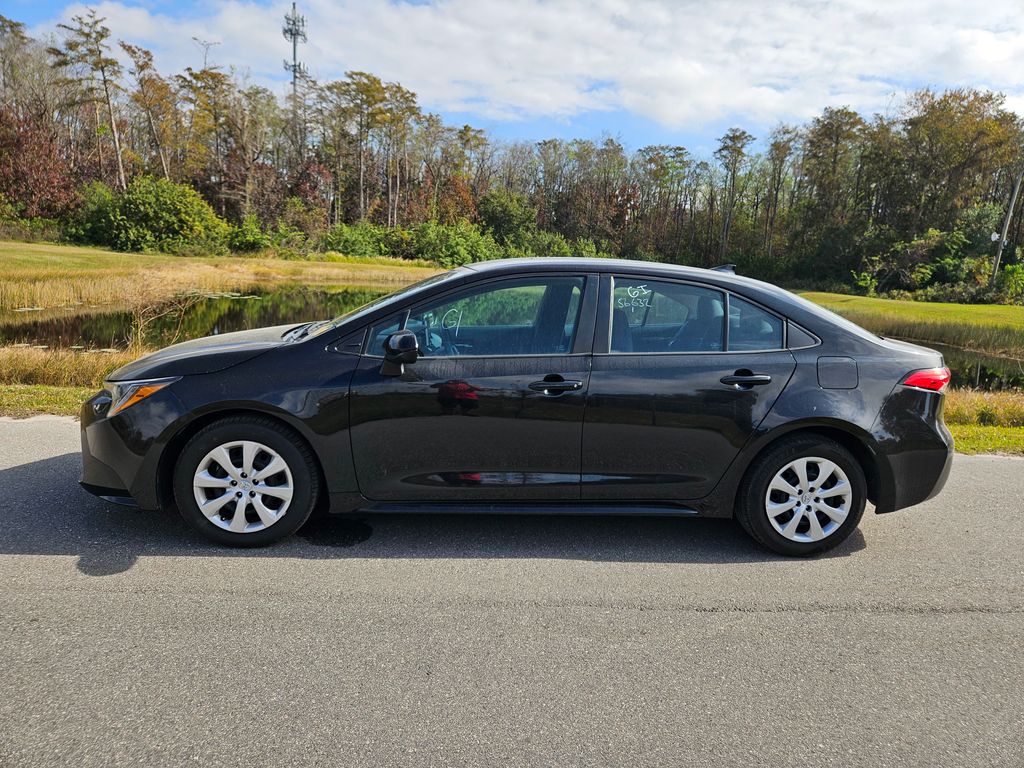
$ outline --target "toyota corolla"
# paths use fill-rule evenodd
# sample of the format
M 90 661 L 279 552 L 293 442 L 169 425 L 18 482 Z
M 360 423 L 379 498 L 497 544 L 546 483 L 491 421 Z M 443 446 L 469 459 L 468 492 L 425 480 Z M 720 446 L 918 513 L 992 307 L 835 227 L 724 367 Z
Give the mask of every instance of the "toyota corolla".
M 82 410 L 83 487 L 105 498 L 150 509 L 175 507 L 197 530 L 218 543 L 235 546 L 266 545 L 296 532 L 318 506 L 333 512 L 577 513 L 732 517 L 760 544 L 786 555 L 810 555 L 838 545 L 856 528 L 869 501 L 882 514 L 920 503 L 940 492 L 952 465 L 952 439 L 942 420 L 944 394 L 950 375 L 939 352 L 878 336 L 775 286 L 721 271 L 615 260 L 520 259 L 470 265 L 425 280 L 333 320 L 227 334 L 173 345 L 117 370 Z

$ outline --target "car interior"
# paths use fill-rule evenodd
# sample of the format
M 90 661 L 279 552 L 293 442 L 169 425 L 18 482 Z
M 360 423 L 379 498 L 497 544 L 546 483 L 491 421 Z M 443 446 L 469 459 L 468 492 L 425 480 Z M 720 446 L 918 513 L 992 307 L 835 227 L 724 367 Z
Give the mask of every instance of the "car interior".
M 724 296 L 720 291 L 687 284 L 617 280 L 614 289 L 611 323 L 611 352 L 618 353 L 712 352 L 725 350 Z M 729 304 L 728 351 L 767 350 L 783 348 L 783 320 L 752 304 L 731 294 Z
M 407 317 L 394 317 L 376 326 L 371 332 L 370 352 L 379 351 L 388 335 L 403 327 L 416 333 L 423 357 L 567 354 L 572 348 L 585 280 L 581 277 L 560 276 L 506 281 L 499 285 L 480 286 L 469 292 L 412 310 Z M 616 279 L 612 295 L 610 352 L 624 354 L 682 352 L 718 352 L 725 350 L 725 296 L 721 291 L 692 284 Z M 729 301 L 728 350 L 737 351 L 780 349 L 783 345 L 783 320 L 732 294 Z

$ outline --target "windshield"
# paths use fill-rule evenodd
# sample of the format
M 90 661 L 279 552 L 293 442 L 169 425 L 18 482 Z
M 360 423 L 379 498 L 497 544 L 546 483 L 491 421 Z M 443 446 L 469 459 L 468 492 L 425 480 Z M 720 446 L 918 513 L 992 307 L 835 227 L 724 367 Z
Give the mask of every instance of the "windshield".
M 395 292 L 384 295 L 333 319 L 311 327 L 304 336 L 308 338 L 316 336 L 335 328 L 341 324 L 354 320 L 383 306 L 400 301 L 422 290 L 462 273 L 462 269 L 455 269 L 437 274 L 407 286 Z

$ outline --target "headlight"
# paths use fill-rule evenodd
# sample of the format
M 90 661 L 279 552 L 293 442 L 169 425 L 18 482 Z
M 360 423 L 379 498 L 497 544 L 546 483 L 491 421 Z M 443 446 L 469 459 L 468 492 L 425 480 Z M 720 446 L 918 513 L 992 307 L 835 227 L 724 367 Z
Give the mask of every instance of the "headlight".
M 111 395 L 111 405 L 107 415 L 109 417 L 137 403 L 182 378 L 178 376 L 155 379 L 127 381 L 105 382 L 104 387 Z

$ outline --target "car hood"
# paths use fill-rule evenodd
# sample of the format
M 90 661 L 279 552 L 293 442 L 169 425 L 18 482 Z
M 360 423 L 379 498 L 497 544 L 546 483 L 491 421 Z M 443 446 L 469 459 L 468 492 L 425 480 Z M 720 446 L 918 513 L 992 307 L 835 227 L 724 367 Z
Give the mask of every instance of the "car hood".
M 296 325 L 290 324 L 205 337 L 175 344 L 143 357 L 116 370 L 106 378 L 110 381 L 118 381 L 209 373 L 216 372 L 253 358 L 267 351 L 285 344 L 281 336 Z

